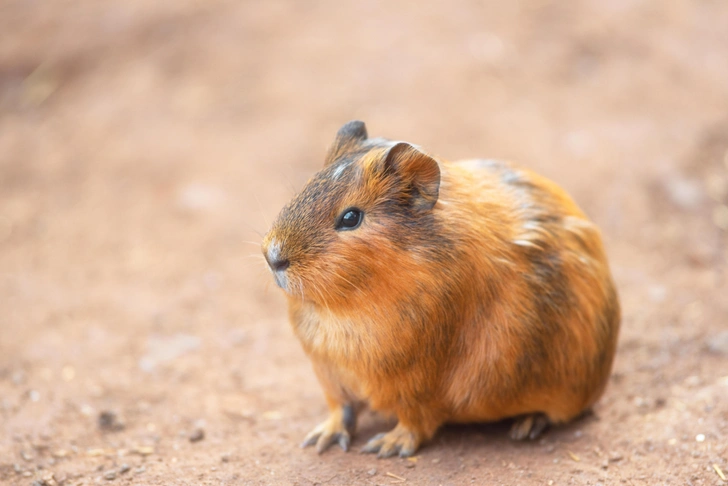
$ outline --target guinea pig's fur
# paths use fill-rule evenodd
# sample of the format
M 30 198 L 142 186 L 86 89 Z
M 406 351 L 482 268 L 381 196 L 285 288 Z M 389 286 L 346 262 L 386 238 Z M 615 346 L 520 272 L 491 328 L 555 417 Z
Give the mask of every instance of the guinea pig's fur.
M 611 370 L 620 322 L 619 304 L 598 230 L 563 190 L 545 178 L 503 162 L 479 160 L 454 163 L 432 157 L 413 145 L 368 137 L 363 123 L 355 121 L 341 127 L 321 169 L 281 212 L 263 242 L 263 251 L 277 282 L 287 294 L 291 325 L 311 360 L 331 411 L 330 417 L 310 433 L 303 445 L 316 445 L 320 452 L 336 441 L 347 450 L 356 425 L 356 414 L 362 405 L 398 418 L 397 427 L 368 441 L 363 450 L 384 456 L 412 454 L 445 423 L 492 421 L 515 416 L 511 435 L 517 439 L 538 436 L 548 424 L 568 421 L 590 407 L 603 392 Z M 360 211 L 360 225 L 350 229 L 342 226 L 342 219 L 349 210 Z

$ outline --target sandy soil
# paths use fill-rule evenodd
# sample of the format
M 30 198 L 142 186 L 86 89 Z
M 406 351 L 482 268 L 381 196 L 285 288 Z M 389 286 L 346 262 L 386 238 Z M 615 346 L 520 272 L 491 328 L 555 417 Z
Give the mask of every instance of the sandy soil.
M 61 1 L 51 2 L 7 0 L 0 4 L 0 484 L 171 484 L 426 484 L 723 484 L 718 471 L 728 472 L 728 3 L 719 0 L 452 2 L 402 2 Z M 320 456 L 297 447 L 304 434 L 327 415 L 313 372 L 286 322 L 283 296 L 272 283 L 259 255 L 260 234 L 286 201 L 321 164 L 326 146 L 341 123 L 353 118 L 365 119 L 372 134 L 413 141 L 448 159 L 475 156 L 508 158 L 545 174 L 567 188 L 603 230 L 625 315 L 612 383 L 592 415 L 529 444 L 506 439 L 507 424 L 447 427 L 411 461 L 389 460 L 333 449 Z M 354 446 L 390 425 L 367 414 Z

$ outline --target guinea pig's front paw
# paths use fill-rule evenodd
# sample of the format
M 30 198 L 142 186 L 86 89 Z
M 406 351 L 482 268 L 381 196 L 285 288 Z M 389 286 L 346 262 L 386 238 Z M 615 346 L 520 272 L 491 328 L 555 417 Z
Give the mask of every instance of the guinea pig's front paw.
M 404 426 L 400 423 L 388 433 L 382 433 L 378 434 L 368 441 L 362 449 L 362 453 L 377 453 L 379 458 L 386 458 L 397 454 L 401 457 L 408 457 L 414 454 L 422 441 L 422 435 Z
M 317 452 L 320 454 L 335 442 L 346 452 L 348 450 L 355 427 L 355 416 L 352 405 L 345 405 L 338 409 L 332 411 L 328 419 L 317 426 L 308 434 L 301 445 L 304 448 L 315 444 Z

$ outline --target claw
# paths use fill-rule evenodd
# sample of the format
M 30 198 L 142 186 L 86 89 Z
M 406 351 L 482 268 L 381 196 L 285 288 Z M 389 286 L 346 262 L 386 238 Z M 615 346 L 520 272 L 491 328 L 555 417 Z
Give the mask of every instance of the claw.
M 348 409 L 352 408 L 348 405 L 343 407 L 341 411 L 334 411 L 329 418 L 314 428 L 305 438 L 301 445 L 302 448 L 308 447 L 315 444 L 317 452 L 321 454 L 333 444 L 337 443 L 344 451 L 348 451 L 351 440 L 351 435 L 355 426 L 355 416 L 352 417 L 353 412 Z
M 348 434 L 345 435 L 341 434 L 338 439 L 338 443 L 341 448 L 344 452 L 348 452 L 350 443 L 350 438 Z
M 348 433 L 344 432 L 330 433 L 322 433 L 318 440 L 316 444 L 316 449 L 318 454 L 322 453 L 335 442 L 341 444 L 343 439 L 345 445 L 348 441 Z M 341 448 L 346 451 L 346 446 Z
M 550 422 L 546 415 L 540 413 L 536 413 L 517 419 L 513 425 L 510 432 L 510 437 L 514 440 L 520 440 L 529 439 L 533 440 L 539 437 L 543 431 L 547 428 Z
M 381 441 L 386 434 L 384 433 L 379 433 L 373 437 L 362 447 L 361 452 L 364 453 L 373 453 L 378 452 L 381 447 Z
M 393 430 L 387 433 L 380 433 L 370 439 L 361 450 L 362 453 L 377 453 L 377 458 L 386 458 L 398 455 L 403 458 L 412 456 L 417 449 L 421 441 L 419 434 L 412 431 L 401 425 L 397 425 Z
M 305 448 L 315 444 L 319 436 L 318 435 L 311 437 L 307 436 L 304 440 L 300 445 L 301 448 Z
M 400 446 L 393 444 L 383 444 L 379 451 L 377 455 L 378 458 L 388 458 L 393 456 L 399 452 Z
M 315 427 L 305 438 L 301 444 L 301 448 L 305 448 L 310 446 L 316 444 L 323 432 L 325 426 L 328 422 L 323 422 Z
M 416 448 L 414 447 L 401 447 L 399 451 L 399 457 L 403 458 L 407 458 L 412 456 L 416 453 Z

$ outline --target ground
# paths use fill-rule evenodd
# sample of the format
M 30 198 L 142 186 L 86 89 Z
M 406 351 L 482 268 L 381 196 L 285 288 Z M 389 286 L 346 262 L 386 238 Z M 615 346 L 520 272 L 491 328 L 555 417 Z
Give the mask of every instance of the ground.
M 728 471 L 728 3 L 718 0 L 611 1 L 305 2 L 160 1 L 48 2 L 9 0 L 0 5 L 0 483 L 16 485 L 167 484 L 397 484 L 721 484 Z M 601 228 L 623 306 L 623 323 L 613 375 L 593 414 L 526 444 L 507 439 L 508 423 L 446 427 L 411 460 L 381 460 L 356 452 L 368 437 L 392 424 L 367 413 L 349 454 L 334 448 L 322 455 L 297 447 L 307 432 L 327 415 L 324 400 L 307 360 L 287 323 L 284 299 L 264 267 L 259 248 L 260 236 L 285 202 L 321 166 L 327 145 L 342 122 L 356 118 L 366 120 L 371 134 L 414 142 L 443 158 L 485 157 L 510 159 L 562 184 Z

